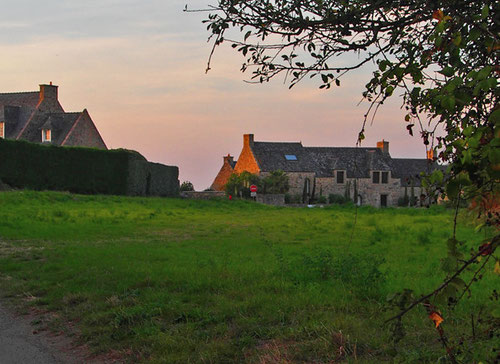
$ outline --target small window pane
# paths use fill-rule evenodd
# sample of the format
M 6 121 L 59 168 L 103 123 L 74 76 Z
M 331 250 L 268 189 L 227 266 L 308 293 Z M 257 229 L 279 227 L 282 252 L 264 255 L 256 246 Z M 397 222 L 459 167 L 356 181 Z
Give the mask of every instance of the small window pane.
M 4 122 L 0 122 L 0 138 L 5 138 L 5 135 Z
M 383 184 L 387 184 L 388 182 L 388 172 L 382 172 L 382 182 Z
M 335 172 L 337 173 L 337 183 L 342 184 L 344 183 L 344 171 L 339 171 Z
M 286 160 L 292 161 L 296 161 L 297 159 L 296 155 L 285 155 Z
M 376 173 L 374 170 L 373 175 L 373 183 L 377 183 L 376 184 L 380 183 L 380 172 L 377 171 Z

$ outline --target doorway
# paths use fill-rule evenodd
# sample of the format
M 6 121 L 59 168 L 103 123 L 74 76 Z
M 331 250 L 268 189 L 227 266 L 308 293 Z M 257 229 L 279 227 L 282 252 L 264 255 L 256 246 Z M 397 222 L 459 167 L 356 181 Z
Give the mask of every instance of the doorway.
M 387 207 L 387 194 L 381 194 L 380 197 L 380 206 L 383 207 Z

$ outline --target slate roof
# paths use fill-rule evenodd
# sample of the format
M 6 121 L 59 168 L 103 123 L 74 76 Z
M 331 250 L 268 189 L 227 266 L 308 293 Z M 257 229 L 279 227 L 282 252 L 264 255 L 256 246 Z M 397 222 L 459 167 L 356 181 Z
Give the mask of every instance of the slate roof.
M 87 111 L 79 112 L 65 112 L 57 99 L 57 91 L 54 97 L 46 97 L 47 102 L 43 103 L 41 100 L 41 91 L 35 91 L 31 92 L 0 93 L 0 121 L 5 122 L 6 139 L 21 139 L 39 143 L 42 142 L 41 129 L 51 129 L 51 143 L 57 145 L 61 145 L 72 129 L 78 120 Z M 54 87 L 51 85 L 42 85 L 39 87 L 50 87 Z
M 402 186 L 409 185 L 409 176 L 417 177 L 414 186 L 420 186 L 420 172 L 427 172 L 437 168 L 437 164 L 431 164 L 425 159 L 394 159 L 387 153 L 378 148 L 328 147 L 305 147 L 300 143 L 266 142 L 254 142 L 251 148 L 262 172 L 268 172 L 281 169 L 286 172 L 313 172 L 318 177 L 333 177 L 333 170 L 346 170 L 348 178 L 370 178 L 372 170 L 385 171 L 391 171 L 392 178 L 401 178 Z M 287 160 L 285 155 L 295 155 L 298 160 Z
M 72 113 L 52 113 L 45 117 L 45 121 L 38 128 L 34 127 L 32 129 L 35 133 L 34 137 L 39 137 L 41 142 L 41 129 L 51 129 L 51 133 L 52 143 L 57 145 L 61 145 L 65 138 L 76 122 L 82 114 L 82 112 L 74 112 Z M 43 117 L 40 119 L 43 121 Z
M 414 186 L 420 186 L 421 172 L 429 173 L 438 168 L 441 167 L 435 163 L 430 162 L 426 159 L 407 159 L 393 158 L 392 161 L 394 167 L 393 170 L 393 177 L 400 178 L 401 180 L 401 186 L 411 186 L 411 182 L 413 178 Z

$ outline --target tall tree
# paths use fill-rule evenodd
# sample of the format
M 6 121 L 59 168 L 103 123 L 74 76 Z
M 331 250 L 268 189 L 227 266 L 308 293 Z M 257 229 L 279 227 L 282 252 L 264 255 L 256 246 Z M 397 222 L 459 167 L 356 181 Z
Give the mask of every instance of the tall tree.
M 206 23 L 214 43 L 207 69 L 214 50 L 223 43 L 228 43 L 245 57 L 241 71 L 251 71 L 251 79 L 256 82 L 265 82 L 283 73 L 291 88 L 306 77 L 317 78 L 322 89 L 339 86 L 345 74 L 368 64 L 376 66 L 363 94 L 368 103 L 367 110 L 359 135 L 358 144 L 364 139 L 366 121 L 373 118 L 385 100 L 395 94 L 400 94 L 406 113 L 404 121 L 409 134 L 413 135 L 416 129 L 434 160 L 448 164 L 447 175 L 438 170 L 424 181 L 424 185 L 439 184 L 444 187 L 436 190 L 457 202 L 457 212 L 460 199 L 471 200 L 484 224 L 490 226 L 488 240 L 472 253 L 468 259 L 457 253 L 457 241 L 455 233 L 448 243 L 449 259 L 453 260 L 445 282 L 433 292 L 415 299 L 412 304 L 400 306 L 401 314 L 394 317 L 399 320 L 403 314 L 421 302 L 429 307 L 428 301 L 445 291 L 453 299 L 460 299 L 464 294 L 452 293 L 450 287 L 460 287 L 464 292 L 469 291 L 470 284 L 458 284 L 461 273 L 479 264 L 480 268 L 474 275 L 474 280 L 490 264 L 478 263 L 478 256 L 499 263 L 494 254 L 500 242 L 500 189 L 498 183 L 500 176 L 500 116 L 498 79 L 500 74 L 500 2 L 491 0 L 242 0 L 220 0 L 210 10 Z M 354 53 L 358 55 L 358 61 L 346 64 L 342 57 Z M 429 315 L 438 325 L 440 315 L 430 309 Z M 455 360 L 450 351 L 450 360 Z

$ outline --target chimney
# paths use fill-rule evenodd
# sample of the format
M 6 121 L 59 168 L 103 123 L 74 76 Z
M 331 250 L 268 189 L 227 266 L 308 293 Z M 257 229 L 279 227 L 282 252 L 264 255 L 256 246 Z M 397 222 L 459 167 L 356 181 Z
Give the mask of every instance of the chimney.
M 384 140 L 377 142 L 377 148 L 382 150 L 383 153 L 388 154 L 389 154 L 389 142 Z
M 58 86 L 56 86 L 52 85 L 52 81 L 49 85 L 45 84 L 38 85 L 40 86 L 40 101 L 46 100 L 57 101 L 58 99 Z
M 243 137 L 244 144 L 243 145 L 244 147 L 248 147 L 253 148 L 254 142 L 254 134 L 244 134 Z
M 234 161 L 233 159 L 233 155 L 232 157 L 229 153 L 228 155 L 223 157 L 224 161 L 225 164 L 226 162 L 230 164 L 231 165 L 232 165 Z
M 432 161 L 434 160 L 434 151 L 435 150 L 431 149 L 427 151 L 427 160 Z

